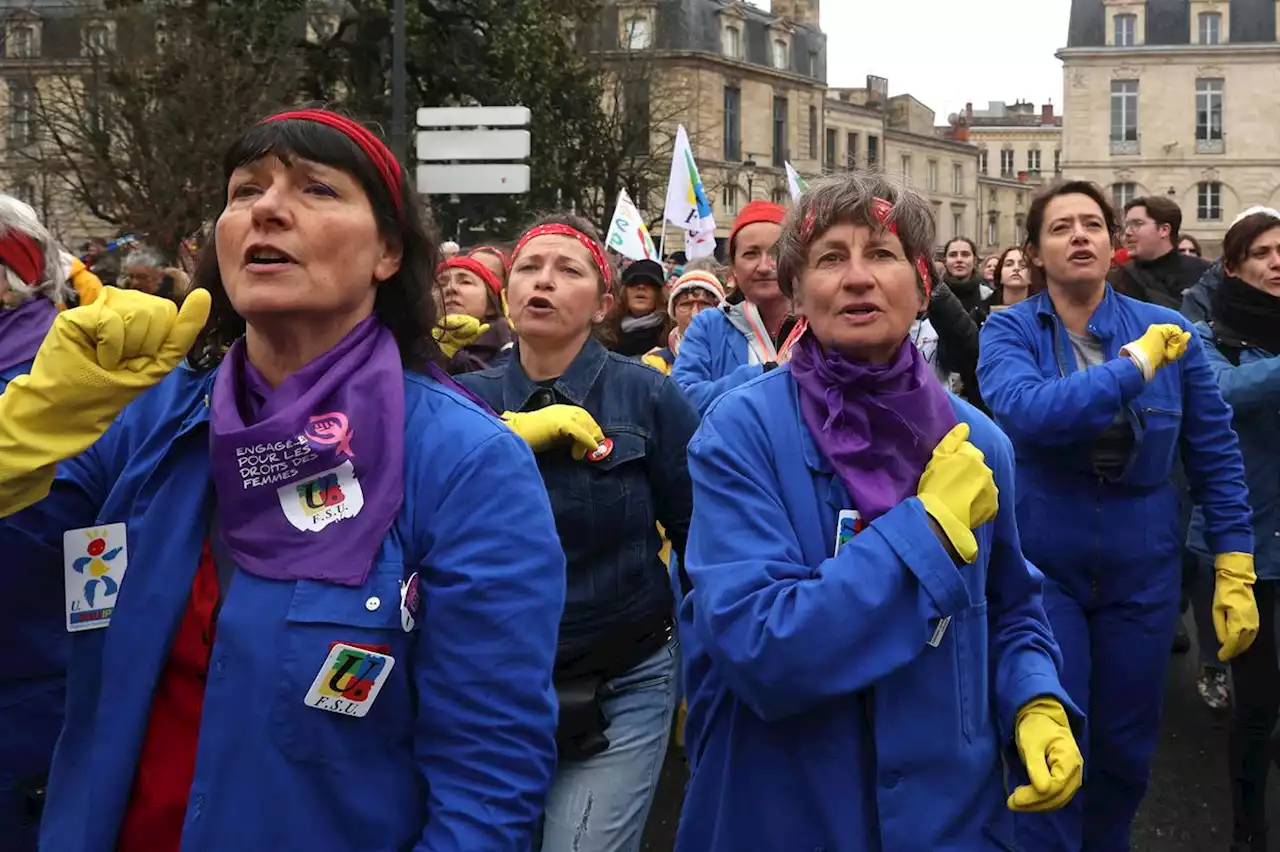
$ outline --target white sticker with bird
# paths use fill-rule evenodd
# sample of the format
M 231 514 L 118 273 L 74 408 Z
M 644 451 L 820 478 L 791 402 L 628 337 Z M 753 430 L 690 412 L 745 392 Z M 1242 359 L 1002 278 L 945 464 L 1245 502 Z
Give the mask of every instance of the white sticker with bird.
M 66 606 L 65 610 L 67 631 L 74 632 L 106 627 L 110 622 L 127 565 L 126 526 L 123 522 L 65 531 L 63 545 Z

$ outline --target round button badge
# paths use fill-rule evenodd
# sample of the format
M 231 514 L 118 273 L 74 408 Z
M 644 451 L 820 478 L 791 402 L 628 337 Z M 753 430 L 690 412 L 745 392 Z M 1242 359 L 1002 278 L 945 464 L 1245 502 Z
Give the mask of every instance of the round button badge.
M 587 461 L 594 463 L 602 461 L 608 458 L 611 454 L 614 448 L 614 442 L 610 439 L 606 438 L 595 450 L 588 454 Z

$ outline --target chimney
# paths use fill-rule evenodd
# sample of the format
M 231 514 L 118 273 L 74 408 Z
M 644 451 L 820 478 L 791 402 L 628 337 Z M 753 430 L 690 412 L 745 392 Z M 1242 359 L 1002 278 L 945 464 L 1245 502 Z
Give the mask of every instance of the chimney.
M 965 114 L 967 123 L 971 123 L 973 119 L 973 106 L 972 102 L 966 102 Z
M 1051 126 L 1055 124 L 1054 107 L 1052 103 L 1042 105 L 1041 116 L 1041 124 L 1045 126 Z

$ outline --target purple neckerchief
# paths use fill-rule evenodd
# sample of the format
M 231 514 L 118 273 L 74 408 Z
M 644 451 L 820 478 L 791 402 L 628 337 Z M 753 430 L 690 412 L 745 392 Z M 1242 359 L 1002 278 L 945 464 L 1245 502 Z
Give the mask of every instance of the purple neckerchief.
M 240 569 L 271 580 L 315 579 L 351 586 L 363 585 L 404 500 L 405 391 L 402 364 L 395 339 L 382 323 L 370 316 L 327 352 L 272 389 L 247 359 L 244 339 L 234 342 L 215 377 L 211 401 L 211 465 L 224 541 Z
M 14 309 L 0 309 L 0 370 L 5 370 L 33 359 L 57 316 L 59 311 L 53 303 L 42 297 L 37 297 Z
M 888 365 L 872 365 L 855 361 L 833 350 L 825 350 L 810 331 L 799 340 L 792 351 L 790 366 L 797 385 L 801 412 L 818 448 L 845 486 L 864 522 L 869 523 L 917 492 L 919 481 L 936 445 L 958 422 L 949 398 L 914 345 L 906 339 Z

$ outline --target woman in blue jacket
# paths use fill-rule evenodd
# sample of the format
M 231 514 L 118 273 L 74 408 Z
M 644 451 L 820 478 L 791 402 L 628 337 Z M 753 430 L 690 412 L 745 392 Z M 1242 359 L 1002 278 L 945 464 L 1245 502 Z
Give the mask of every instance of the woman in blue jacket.
M 754 200 L 745 206 L 734 223 L 728 242 L 730 276 L 734 289 L 719 310 L 705 311 L 691 322 L 683 340 L 671 374 L 702 413 L 719 395 L 770 370 L 785 361 L 795 337 L 791 303 L 779 287 L 774 249 L 786 211 L 780 205 Z
M 677 852 L 794 852 L 965 852 L 1012 849 L 1013 811 L 1062 807 L 1078 788 L 1083 770 L 1067 715 L 1077 716 L 1059 682 L 1057 650 L 1040 604 L 1040 576 L 1023 558 L 1012 510 L 1013 462 L 1009 443 L 982 413 L 943 390 L 907 335 L 926 298 L 927 255 L 935 233 L 929 201 L 875 174 L 832 176 L 811 185 L 784 226 L 779 246 L 780 280 L 802 318 L 803 332 L 787 365 L 724 395 L 710 407 L 688 451 L 696 501 L 686 563 L 692 588 L 680 608 L 689 704 L 686 744 L 693 770 L 678 833 Z M 1031 782 L 1010 792 L 1004 784 L 1005 758 L 1019 775 L 1024 764 Z
M 1115 294 L 1105 281 L 1116 232 L 1115 215 L 1101 189 L 1088 182 L 1068 182 L 1036 198 L 1028 210 L 1026 255 L 1031 266 L 1033 297 L 991 317 L 983 327 L 979 367 L 980 390 L 1017 452 L 1019 524 L 1028 556 L 1045 574 L 1045 607 L 1063 654 L 1065 683 L 1073 699 L 1089 716 L 1084 752 L 1090 770 L 1081 800 L 1053 815 L 1021 817 L 1018 830 L 1024 846 L 1046 852 L 1117 852 L 1129 849 L 1130 826 L 1145 789 L 1158 734 L 1166 670 L 1180 601 L 1179 500 L 1171 481 L 1175 457 L 1181 453 L 1194 502 L 1203 508 L 1216 571 L 1215 616 L 1223 660 L 1246 650 L 1258 630 L 1253 595 L 1253 542 L 1239 444 L 1199 339 L 1176 312 Z
M 607 351 L 592 335 L 614 304 L 611 270 L 595 228 L 578 217 L 563 215 L 547 218 L 523 235 L 512 255 L 507 297 L 519 340 L 505 365 L 459 378 L 493 408 L 534 448 L 567 562 L 568 583 L 554 679 L 560 699 L 558 739 L 560 760 L 536 851 L 551 852 L 638 852 L 665 755 L 678 692 L 678 643 L 674 634 L 672 597 L 657 524 L 662 524 L 677 559 L 683 558 L 692 504 L 685 449 L 697 425 L 697 415 L 674 381 L 638 361 Z
M 329 112 L 304 111 L 278 115 L 248 130 L 226 154 L 227 200 L 195 279 L 212 297 L 212 318 L 188 365 L 136 401 L 90 450 L 62 466 L 46 499 L 0 522 L 0 552 L 63 578 L 65 628 L 73 634 L 66 722 L 54 757 L 40 847 L 61 852 L 195 852 L 331 847 L 354 850 L 522 850 L 529 847 L 554 766 L 555 695 L 550 681 L 565 574 L 549 505 L 525 444 L 433 368 L 431 281 L 437 252 L 423 228 L 409 182 L 384 144 L 359 125 Z
M 1251 646 L 1230 661 L 1233 690 L 1229 769 L 1233 795 L 1233 852 L 1267 852 L 1266 792 L 1269 770 L 1269 745 L 1280 711 L 1280 672 L 1276 648 L 1277 587 L 1280 583 L 1280 454 L 1275 453 L 1275 437 L 1280 427 L 1280 215 L 1267 211 L 1247 214 L 1229 228 L 1223 243 L 1223 269 L 1226 274 L 1211 295 L 1209 324 L 1196 325 L 1206 343 L 1207 357 L 1225 401 L 1231 406 L 1233 426 L 1240 439 L 1251 506 L 1258 580 L 1254 587 L 1259 617 L 1258 636 Z M 1213 555 L 1206 542 L 1205 513 L 1197 507 L 1192 519 L 1187 546 L 1209 564 Z

